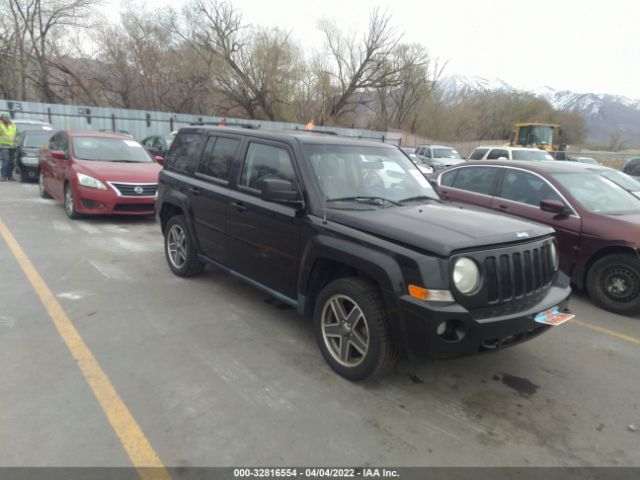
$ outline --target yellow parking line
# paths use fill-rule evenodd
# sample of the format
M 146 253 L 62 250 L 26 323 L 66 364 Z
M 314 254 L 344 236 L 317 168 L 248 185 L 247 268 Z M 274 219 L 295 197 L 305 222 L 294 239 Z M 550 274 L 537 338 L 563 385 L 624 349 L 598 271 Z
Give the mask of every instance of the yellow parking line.
M 50 317 L 97 399 L 124 448 L 141 478 L 146 479 L 170 479 L 169 475 L 140 427 L 105 373 L 57 300 L 26 254 L 0 217 L 0 232 L 47 311 Z
M 640 345 L 640 338 L 638 338 L 624 334 L 611 330 L 601 327 L 597 326 L 574 319 L 568 323 L 575 324 L 604 334 L 621 339 Z

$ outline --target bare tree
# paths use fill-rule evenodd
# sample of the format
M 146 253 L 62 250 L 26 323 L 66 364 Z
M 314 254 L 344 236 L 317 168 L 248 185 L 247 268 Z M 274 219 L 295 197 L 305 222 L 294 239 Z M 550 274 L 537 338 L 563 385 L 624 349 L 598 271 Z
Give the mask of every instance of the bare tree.
M 230 102 L 227 108 L 240 107 L 249 118 L 265 117 L 274 121 L 278 116 L 278 109 L 289 102 L 289 92 L 295 79 L 296 72 L 300 70 L 298 49 L 292 44 L 289 34 L 277 28 L 265 29 L 255 29 L 243 24 L 241 15 L 229 2 L 213 0 L 194 0 L 183 9 L 185 24 L 180 28 L 183 38 L 196 50 L 209 66 L 213 89 L 227 97 Z
M 325 20 L 320 21 L 318 25 L 325 38 L 325 52 L 329 59 L 333 81 L 337 94 L 330 99 L 329 116 L 334 119 L 340 117 L 350 105 L 352 107 L 363 102 L 355 94 L 368 89 L 389 88 L 400 85 L 398 76 L 406 66 L 394 61 L 394 55 L 402 37 L 390 26 L 391 16 L 376 9 L 370 15 L 368 31 L 360 41 L 351 36 L 344 35 L 332 22 Z
M 19 54 L 23 66 L 28 53 L 33 58 L 38 68 L 38 76 L 33 79 L 38 85 L 41 92 L 41 98 L 48 102 L 54 101 L 56 97 L 50 83 L 50 70 L 51 66 L 49 54 L 56 35 L 66 29 L 83 27 L 94 0 L 8 0 L 9 7 L 16 24 L 16 31 L 25 35 L 25 39 L 29 40 L 28 52 L 24 42 L 18 42 Z
M 431 97 L 437 81 L 441 74 L 444 67 L 436 60 L 432 60 L 423 46 L 416 44 L 399 44 L 395 51 L 391 60 L 397 73 L 397 83 L 392 86 L 382 85 L 376 89 L 377 101 L 374 105 L 373 110 L 377 116 L 376 126 L 385 130 L 389 128 L 400 129 L 404 128 L 414 133 L 417 127 L 418 111 L 420 106 Z

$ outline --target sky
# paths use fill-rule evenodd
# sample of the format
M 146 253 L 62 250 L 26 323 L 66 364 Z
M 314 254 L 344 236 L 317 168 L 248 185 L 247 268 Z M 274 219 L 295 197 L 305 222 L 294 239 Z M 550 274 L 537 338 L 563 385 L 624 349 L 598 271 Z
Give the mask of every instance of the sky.
M 376 6 L 391 13 L 393 25 L 406 42 L 419 43 L 426 47 L 431 57 L 447 63 L 443 75 L 461 75 L 503 80 L 517 88 L 532 89 L 545 86 L 582 93 L 607 93 L 640 99 L 640 42 L 637 34 L 640 23 L 640 0 L 529 0 L 413 0 L 230 0 L 247 24 L 264 26 L 276 26 L 291 32 L 292 38 L 303 47 L 304 51 L 321 50 L 323 38 L 317 29 L 317 21 L 324 18 L 334 20 L 341 29 L 359 34 L 366 32 L 369 14 Z M 128 0 L 103 0 L 102 12 L 112 21 L 118 21 L 118 12 Z M 146 2 L 148 8 L 170 5 L 179 9 L 186 0 L 150 0 Z

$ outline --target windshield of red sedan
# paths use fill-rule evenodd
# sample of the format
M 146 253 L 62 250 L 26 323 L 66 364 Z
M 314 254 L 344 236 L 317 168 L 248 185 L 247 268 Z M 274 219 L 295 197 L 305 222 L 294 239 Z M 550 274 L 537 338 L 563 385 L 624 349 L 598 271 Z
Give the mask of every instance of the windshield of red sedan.
M 83 137 L 73 137 L 73 153 L 75 158 L 83 160 L 117 162 L 146 163 L 153 163 L 153 161 L 141 144 L 134 140 L 128 139 L 81 136 Z
M 553 175 L 559 183 L 570 192 L 571 195 L 585 208 L 593 213 L 608 214 L 613 215 L 617 214 L 634 213 L 640 212 L 640 199 L 634 196 L 616 184 L 600 175 L 591 173 L 563 173 Z

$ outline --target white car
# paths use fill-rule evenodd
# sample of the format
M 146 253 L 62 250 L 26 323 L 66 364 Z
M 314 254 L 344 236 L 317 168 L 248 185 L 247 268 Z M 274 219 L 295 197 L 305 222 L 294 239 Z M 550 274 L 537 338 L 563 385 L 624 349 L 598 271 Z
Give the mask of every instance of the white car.
M 517 147 L 494 145 L 485 145 L 476 148 L 469 157 L 469 160 L 511 160 L 534 161 L 541 161 L 554 160 L 553 156 L 546 151 L 534 148 Z
M 445 168 L 462 163 L 465 161 L 459 153 L 454 147 L 445 145 L 421 145 L 415 149 L 415 154 L 422 158 L 427 164 L 433 167 L 433 163 L 441 164 Z

